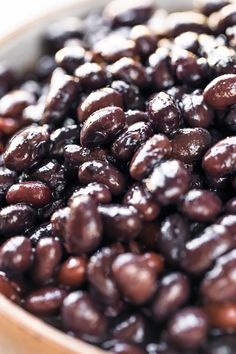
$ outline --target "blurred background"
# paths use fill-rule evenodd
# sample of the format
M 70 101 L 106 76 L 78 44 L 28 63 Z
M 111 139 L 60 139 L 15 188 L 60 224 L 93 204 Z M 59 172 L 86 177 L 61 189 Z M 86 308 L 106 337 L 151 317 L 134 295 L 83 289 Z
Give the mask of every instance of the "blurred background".
M 35 17 L 43 15 L 52 9 L 58 7 L 72 3 L 76 3 L 76 0 L 8 0 L 4 1 L 2 0 L 2 4 L 0 14 L 0 37 L 12 31 L 19 26 L 23 25 L 28 20 L 32 21 Z

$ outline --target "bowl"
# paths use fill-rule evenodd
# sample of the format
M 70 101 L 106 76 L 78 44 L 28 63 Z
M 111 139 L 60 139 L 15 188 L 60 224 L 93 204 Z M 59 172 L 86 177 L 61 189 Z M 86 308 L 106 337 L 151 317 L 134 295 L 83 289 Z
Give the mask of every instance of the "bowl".
M 105 352 L 95 347 L 80 340 L 72 338 L 33 316 L 1 295 L 0 296 L 0 316 L 1 320 L 0 341 L 1 354 L 105 354 Z M 96 8 L 104 6 L 109 0 L 68 0 L 66 6 L 62 6 L 41 16 L 34 18 L 23 26 L 3 37 L 0 36 L 0 61 L 5 61 L 16 70 L 23 70 L 28 67 L 39 57 L 40 49 L 40 43 L 39 39 L 47 25 L 52 22 L 61 18 L 72 15 L 83 15 Z M 188 8 L 190 4 L 189 0 L 179 0 L 175 2 L 172 0 L 157 0 L 158 6 L 171 10 L 180 10 Z

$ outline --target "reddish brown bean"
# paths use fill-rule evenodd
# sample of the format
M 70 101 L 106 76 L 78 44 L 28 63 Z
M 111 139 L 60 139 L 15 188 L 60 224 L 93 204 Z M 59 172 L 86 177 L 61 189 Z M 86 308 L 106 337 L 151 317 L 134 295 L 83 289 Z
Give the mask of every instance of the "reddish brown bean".
M 68 202 L 68 206 L 72 202 L 75 197 L 82 195 L 88 195 L 92 197 L 96 200 L 97 203 L 105 204 L 109 204 L 111 202 L 112 198 L 112 197 L 111 193 L 109 189 L 105 184 L 99 183 L 93 182 L 95 183 L 89 183 L 86 187 L 78 189 L 76 192 L 74 192 Z
M 163 162 L 157 167 L 153 171 L 145 181 L 145 184 L 147 188 L 158 202 L 163 205 L 168 205 L 168 204 L 177 202 L 181 195 L 187 192 L 189 186 L 190 180 L 190 176 L 183 163 L 177 160 L 168 160 L 170 161 Z
M 147 328 L 144 317 L 138 314 L 133 314 L 135 315 L 128 316 L 123 320 L 119 321 L 117 325 L 112 329 L 112 337 L 118 340 L 131 341 L 135 343 L 143 343 L 147 335 Z
M 123 161 L 127 161 L 131 159 L 132 157 L 137 148 L 150 137 L 154 134 L 149 124 L 144 122 L 138 122 L 130 126 L 121 134 L 114 140 L 111 149 L 112 153 L 117 159 Z
M 66 168 L 71 169 L 76 169 L 82 164 L 85 162 L 92 161 L 92 160 L 107 161 L 107 150 L 104 149 L 99 147 L 91 149 L 77 145 L 66 145 L 64 149 L 64 163 Z
M 37 244 L 35 249 L 34 262 L 32 270 L 32 274 L 33 280 L 37 283 L 44 283 L 48 281 L 55 274 L 56 268 L 60 261 L 62 257 L 62 247 L 59 240 L 49 237 L 45 237 L 40 240 Z
M 148 108 L 149 120 L 155 131 L 163 133 L 168 134 L 173 132 L 179 128 L 180 120 L 180 111 L 178 107 L 171 96 L 164 92 L 160 92 L 154 96 L 148 104 Z
M 40 182 L 37 182 L 31 181 L 29 182 L 23 182 L 16 184 L 12 185 L 8 190 L 6 195 L 6 199 L 8 204 L 15 204 L 23 202 L 31 205 L 34 207 L 38 208 L 43 206 L 49 203 L 51 199 L 51 192 L 49 188 L 44 184 Z
M 103 183 L 103 184 L 107 185 L 113 195 L 119 195 L 124 191 L 126 183 L 125 178 L 121 172 L 111 164 L 107 162 L 98 161 L 94 159 L 93 161 L 85 162 L 79 169 L 79 179 L 82 184 L 87 184 L 91 182 Z
M 54 315 L 58 313 L 63 302 L 63 300 L 67 294 L 65 290 L 54 287 L 44 287 L 33 291 L 28 294 L 25 300 L 25 304 L 24 305 L 27 310 L 33 314 L 42 317 Z
M 185 196 L 183 201 L 180 206 L 181 210 L 184 214 L 186 216 L 191 219 L 202 222 L 210 221 L 216 217 L 220 212 L 222 207 L 222 203 L 219 197 L 213 192 L 205 190 L 196 190 L 192 189 Z
M 174 79 L 170 66 L 170 59 L 169 50 L 165 48 L 158 48 L 155 53 L 154 53 L 149 57 L 148 62 L 150 66 L 150 71 L 152 82 L 155 88 L 159 90 L 163 90 L 168 88 L 174 85 Z
M 0 212 L 0 235 L 7 236 L 7 237 L 12 236 L 23 233 L 28 229 L 35 225 L 36 221 L 36 213 L 33 208 L 27 205 L 23 204 L 15 204 L 17 205 L 12 205 L 2 208 Z
M 125 253 L 117 257 L 112 266 L 112 270 L 114 278 L 118 286 L 124 297 L 125 297 L 132 303 L 137 304 L 142 304 L 148 301 L 154 293 L 156 289 L 157 271 L 156 267 L 150 266 L 148 259 L 145 259 L 145 255 L 136 255 L 129 253 Z
M 125 195 L 123 200 L 123 204 L 132 206 L 136 208 L 140 214 L 142 218 L 146 221 L 152 221 L 158 216 L 160 209 L 159 205 L 154 201 L 151 195 L 144 186 L 145 185 L 139 184 L 137 183 L 132 185 Z
M 65 239 L 67 251 L 75 255 L 80 255 L 85 253 L 89 253 L 97 248 L 101 241 L 102 231 L 103 227 L 101 218 L 98 212 L 96 203 L 92 197 L 84 195 L 80 195 L 72 200 L 68 217 L 66 221 L 65 230 Z
M 0 250 L 0 269 L 5 272 L 11 274 L 20 274 L 28 270 L 32 263 L 33 257 L 31 242 L 26 237 L 22 236 L 16 236 L 9 239 L 2 244 Z
M 203 92 L 204 100 L 205 98 L 206 103 L 216 109 L 223 109 L 226 107 L 236 103 L 236 88 L 235 90 L 236 82 L 236 75 L 234 74 L 226 74 L 220 76 L 216 78 L 207 85 Z
M 99 64 L 95 63 L 86 63 L 84 64 L 79 66 L 75 71 L 75 76 L 79 78 L 79 82 L 81 83 L 85 90 L 91 91 L 103 87 L 107 84 L 108 78 L 107 72 Z
M 152 168 L 162 159 L 170 154 L 172 149 L 170 140 L 164 135 L 158 134 L 150 138 L 137 150 L 132 159 L 130 165 L 130 174 L 134 179 L 139 180 L 148 175 Z
M 107 205 L 101 205 L 98 209 L 102 217 L 104 226 L 104 232 L 106 236 L 116 241 L 121 240 L 126 242 L 133 239 L 137 237 L 140 232 L 142 228 L 142 224 L 139 216 L 137 210 L 132 207 L 119 205 L 120 204 L 111 204 Z
M 146 354 L 146 351 L 145 351 L 141 348 L 138 346 L 134 344 L 125 343 L 121 342 L 119 342 L 113 345 L 111 349 L 113 353 L 118 354 Z
M 137 25 L 132 28 L 130 32 L 130 37 L 134 42 L 136 46 L 136 50 L 139 55 L 144 58 L 145 58 L 149 55 L 154 52 L 157 46 L 157 41 L 156 37 L 148 27 L 144 25 Z
M 236 171 L 236 137 L 232 136 L 221 140 L 208 150 L 204 156 L 202 162 L 202 166 L 206 173 L 216 177 L 220 177 L 232 172 Z
M 51 222 L 52 230 L 52 234 L 54 237 L 63 238 L 65 234 L 65 228 L 66 222 L 69 216 L 70 210 L 70 208 L 69 207 L 65 207 L 65 208 L 57 210 L 52 214 L 50 222 Z
M 5 296 L 8 299 L 18 304 L 20 304 L 20 298 L 18 293 L 12 282 L 10 282 L 10 281 L 4 272 L 0 272 L 0 294 Z
M 122 98 L 121 94 L 117 91 L 111 88 L 103 88 L 101 89 L 93 92 L 88 96 L 85 99 L 78 107 L 77 111 L 77 115 L 79 120 L 79 122 L 83 122 L 93 113 L 103 108 L 110 107 L 108 106 L 113 106 L 123 108 Z
M 125 116 L 123 110 L 119 107 L 107 107 L 99 110 L 95 112 L 91 115 L 89 117 L 85 122 L 81 130 L 80 141 L 82 146 L 88 146 L 90 147 L 103 145 L 108 143 L 112 141 L 115 137 L 123 128 L 125 124 Z
M 114 64 L 110 65 L 109 70 L 112 75 L 113 79 L 118 80 L 122 80 L 128 83 L 136 85 L 141 88 L 146 86 L 147 84 L 147 78 L 145 70 L 141 63 L 131 58 L 128 58 L 124 57 L 115 62 Z
M 134 124 L 134 123 L 141 122 L 145 122 L 149 119 L 148 118 L 147 114 L 148 113 L 137 110 L 127 110 L 129 111 L 125 112 L 126 124 L 128 126 L 130 126 Z
M 207 305 L 203 308 L 208 318 L 210 325 L 215 328 L 219 328 L 223 330 L 224 331 L 235 331 L 236 327 L 236 305 L 233 303 L 228 303 L 224 304 L 211 304 Z
M 21 117 L 23 111 L 27 106 L 32 105 L 35 103 L 35 98 L 33 94 L 28 92 L 24 90 L 15 90 L 10 92 L 4 96 L 0 99 L 0 115 L 4 117 L 19 118 Z
M 71 256 L 65 261 L 63 263 L 60 267 L 57 278 L 59 284 L 71 287 L 77 287 L 81 286 L 84 282 L 86 278 L 86 262 L 84 258 L 80 257 L 75 257 Z

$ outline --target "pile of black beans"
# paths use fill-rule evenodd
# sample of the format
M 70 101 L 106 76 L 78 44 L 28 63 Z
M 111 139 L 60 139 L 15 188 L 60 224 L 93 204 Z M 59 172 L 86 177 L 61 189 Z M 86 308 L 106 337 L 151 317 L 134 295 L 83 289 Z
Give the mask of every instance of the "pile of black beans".
M 20 77 L 2 63 L 0 69 L 0 292 L 33 314 L 71 335 L 115 353 L 126 354 L 236 354 L 236 50 L 236 4 L 228 0 L 195 0 L 191 11 L 170 13 L 155 7 L 152 0 L 114 0 L 98 13 L 93 13 L 83 18 L 68 18 L 49 27 L 42 40 L 42 56 L 32 69 Z

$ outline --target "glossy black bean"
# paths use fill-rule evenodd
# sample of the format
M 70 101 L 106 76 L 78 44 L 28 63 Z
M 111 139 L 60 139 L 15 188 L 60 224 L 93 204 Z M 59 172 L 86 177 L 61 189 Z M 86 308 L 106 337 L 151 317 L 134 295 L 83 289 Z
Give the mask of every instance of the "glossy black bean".
M 14 205 L 11 205 L 3 208 L 0 212 L 0 234 L 6 237 L 15 235 L 20 234 L 36 224 L 36 213 L 33 208 L 25 204 L 18 204 Z

